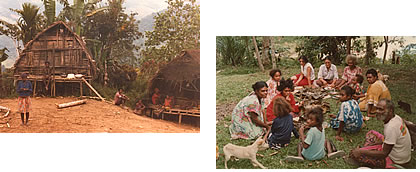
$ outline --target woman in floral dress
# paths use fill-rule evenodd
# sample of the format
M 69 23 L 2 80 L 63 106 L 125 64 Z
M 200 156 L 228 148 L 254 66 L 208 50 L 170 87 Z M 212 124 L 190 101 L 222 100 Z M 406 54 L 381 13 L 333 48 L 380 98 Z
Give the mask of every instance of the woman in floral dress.
M 261 100 L 266 97 L 268 86 L 264 81 L 260 81 L 255 83 L 252 87 L 254 91 L 251 94 L 244 98 L 237 104 L 232 113 L 232 120 L 229 129 L 232 139 L 255 139 L 264 134 L 264 127 L 268 131 L 270 128 L 270 126 L 264 122 L 263 113 L 264 101 Z

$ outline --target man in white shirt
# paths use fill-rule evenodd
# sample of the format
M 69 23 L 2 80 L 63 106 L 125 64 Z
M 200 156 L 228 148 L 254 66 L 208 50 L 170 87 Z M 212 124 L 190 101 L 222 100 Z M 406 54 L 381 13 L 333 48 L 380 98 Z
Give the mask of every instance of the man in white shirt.
M 331 59 L 328 57 L 327 56 L 324 60 L 324 64 L 320 66 L 319 72 L 318 75 L 318 80 L 315 82 L 317 86 L 324 87 L 329 86 L 333 88 L 334 87 L 337 85 L 336 83 L 338 79 L 338 73 L 337 69 L 335 65 L 331 63 Z
M 384 140 L 382 146 L 379 146 L 378 149 L 370 149 L 374 146 L 368 146 L 371 148 L 356 148 L 350 153 L 354 156 L 352 158 L 362 165 L 366 166 L 384 168 L 388 168 L 392 167 L 391 164 L 398 164 L 404 166 L 410 162 L 411 158 L 411 138 L 407 127 L 403 119 L 399 116 L 394 113 L 394 104 L 390 100 L 386 99 L 381 99 L 376 107 L 377 119 L 384 122 Z M 366 163 L 371 161 L 373 164 Z

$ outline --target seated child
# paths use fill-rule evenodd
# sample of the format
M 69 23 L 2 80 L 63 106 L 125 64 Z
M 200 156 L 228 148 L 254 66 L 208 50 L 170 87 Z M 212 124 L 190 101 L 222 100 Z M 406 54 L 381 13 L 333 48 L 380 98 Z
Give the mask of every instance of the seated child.
M 365 96 L 364 93 L 363 87 L 362 83 L 363 85 L 363 80 L 364 80 L 363 76 L 359 74 L 357 74 L 354 78 L 353 76 L 350 86 L 353 90 L 355 90 L 353 98 L 357 100 L 360 98 Z
M 328 140 L 325 139 L 325 132 L 322 126 L 323 120 L 323 110 L 319 107 L 309 110 L 308 114 L 307 125 L 302 125 L 299 130 L 301 142 L 297 145 L 298 151 L 298 156 L 287 156 L 285 160 L 289 162 L 298 161 L 303 161 L 304 159 L 309 160 L 317 160 L 322 159 L 325 155 L 324 149 L 327 148 L 327 158 L 335 158 L 340 157 L 345 155 L 344 151 L 339 151 L 333 152 L 332 143 Z M 304 129 L 310 127 L 309 131 L 307 132 L 307 136 L 304 135 Z
M 297 132 L 295 128 L 294 128 L 292 116 L 291 117 L 290 113 L 292 109 L 290 105 L 286 100 L 284 97 L 278 97 L 273 100 L 274 105 L 273 110 L 276 117 L 273 121 L 270 134 L 268 138 L 268 143 L 270 148 L 275 149 L 279 149 L 279 148 L 287 146 L 290 142 L 291 134 L 292 131 L 296 131 L 295 136 L 297 135 Z
M 172 107 L 172 102 L 173 98 L 171 95 L 171 97 L 168 95 L 167 95 L 164 101 L 164 106 L 167 107 Z
M 358 104 L 356 100 L 352 99 L 353 92 L 354 90 L 349 86 L 343 86 L 340 91 L 340 96 L 341 94 L 340 100 L 342 103 L 339 110 L 338 115 L 331 120 L 330 124 L 333 129 L 337 129 L 337 132 L 335 137 L 338 141 L 342 141 L 344 140 L 340 135 L 343 130 L 346 132 L 354 133 L 359 131 L 363 123 L 363 117 Z
M 142 102 L 142 100 L 140 100 L 136 103 L 136 107 L 135 108 L 134 113 L 139 115 L 143 114 L 143 110 L 144 111 L 146 107 L 145 106 Z

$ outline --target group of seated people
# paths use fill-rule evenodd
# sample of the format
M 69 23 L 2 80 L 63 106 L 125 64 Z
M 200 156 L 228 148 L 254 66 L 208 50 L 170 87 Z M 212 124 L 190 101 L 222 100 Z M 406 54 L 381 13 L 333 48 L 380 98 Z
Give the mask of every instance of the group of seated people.
M 368 132 L 365 147 L 351 150 L 347 162 L 354 162 L 359 165 L 380 168 L 394 168 L 391 164 L 405 165 L 411 160 L 411 138 L 406 126 L 401 117 L 394 113 L 394 105 L 391 100 L 390 92 L 384 83 L 378 79 L 378 74 L 376 70 L 370 69 L 365 73 L 369 86 L 365 94 L 362 87 L 363 79 L 361 68 L 356 66 L 357 62 L 353 55 L 346 58 L 347 63 L 341 79 L 339 79 L 336 66 L 332 64 L 330 59 L 326 59 L 319 70 L 318 79 L 314 85 L 314 70 L 305 57 L 300 58 L 302 73 L 286 80 L 281 79 L 281 71 L 277 69 L 270 71 L 271 78 L 267 82 L 261 81 L 255 83 L 252 87 L 254 91 L 239 102 L 232 112 L 232 122 L 229 128 L 232 139 L 255 139 L 261 136 L 265 137 L 271 149 L 278 149 L 289 145 L 292 135 L 301 140 L 297 146 L 298 150 L 298 156 L 287 156 L 286 161 L 316 160 L 324 158 L 326 149 L 328 158 L 340 157 L 345 155 L 344 151 L 337 150 L 332 141 L 325 137 L 325 130 L 323 126 L 324 116 L 322 109 L 318 107 L 306 111 L 306 122 L 297 130 L 294 126 L 292 118 L 299 116 L 301 106 L 303 106 L 303 102 L 296 102 L 292 93 L 294 86 L 300 86 L 304 85 L 311 86 L 331 87 L 341 90 L 339 99 L 341 103 L 337 115 L 331 115 L 330 127 L 336 130 L 335 141 L 343 141 L 342 132 L 353 133 L 360 132 L 363 122 L 362 111 L 366 111 L 369 116 L 376 114 L 377 119 L 384 122 L 384 135 L 372 130 Z M 306 129 L 310 129 L 305 135 Z
M 127 101 L 129 101 L 129 97 L 128 97 L 122 92 L 124 91 L 121 87 L 116 93 L 114 97 L 114 104 L 119 106 L 124 104 Z M 152 103 L 154 105 L 161 105 L 160 100 L 161 98 L 160 91 L 157 87 L 156 89 L 155 87 L 154 92 L 151 97 Z M 134 113 L 139 114 L 139 115 L 144 114 L 144 109 L 145 111 L 146 107 L 141 99 L 136 102 L 136 105 L 134 111 Z M 174 98 L 173 96 L 167 95 L 165 99 L 164 100 L 163 106 L 165 107 L 169 107 L 169 108 L 173 106 L 173 102 Z

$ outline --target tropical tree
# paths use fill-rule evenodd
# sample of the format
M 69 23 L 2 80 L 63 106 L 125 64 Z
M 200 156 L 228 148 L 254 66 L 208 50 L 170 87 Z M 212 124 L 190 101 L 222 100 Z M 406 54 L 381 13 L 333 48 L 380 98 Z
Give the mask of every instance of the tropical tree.
M 258 49 L 258 47 L 255 36 L 251 37 L 253 38 L 253 42 L 255 47 L 255 53 L 258 63 L 260 70 L 264 72 L 265 70 L 264 71 L 264 66 L 261 59 L 259 55 L 260 55 Z
M 15 45 L 18 51 L 20 48 L 20 40 L 25 44 L 31 40 L 43 27 L 43 18 L 42 14 L 38 14 L 40 8 L 35 5 L 28 3 L 22 4 L 22 9 L 9 9 L 14 12 L 16 12 L 19 16 L 19 18 L 16 25 L 5 21 L 0 19 L 0 29 L 1 33 L 13 39 Z
M 154 59 L 158 61 L 171 61 L 180 51 L 187 49 L 198 49 L 200 46 L 200 10 L 199 5 L 196 4 L 196 0 L 192 0 L 188 2 L 184 2 L 183 0 L 168 0 L 167 2 L 169 6 L 166 11 L 158 14 L 154 17 L 155 21 L 153 31 L 146 31 L 145 35 L 146 39 L 145 44 L 146 48 L 142 50 L 142 54 L 146 59 Z
M 374 58 L 375 56 L 375 52 L 374 54 L 373 47 L 371 37 L 372 36 L 366 36 L 366 54 L 364 59 L 365 59 L 364 63 L 365 65 L 369 65 L 370 60 Z
M 100 73 L 104 76 L 101 79 L 106 86 L 110 78 L 108 74 L 109 72 L 108 68 L 111 67 L 111 71 L 115 71 L 119 68 L 126 66 L 123 64 L 129 64 L 129 66 L 133 67 L 138 63 L 134 52 L 140 49 L 138 46 L 134 44 L 134 40 L 139 39 L 142 35 L 138 28 L 139 22 L 135 18 L 136 13 L 126 14 L 122 5 L 125 1 L 121 0 L 108 0 L 109 6 L 108 4 L 107 10 L 103 10 L 92 15 L 87 16 L 87 19 L 82 24 L 87 31 L 84 35 L 87 41 L 87 44 L 95 55 L 95 59 L 99 65 Z M 123 71 L 134 71 L 132 70 L 120 70 Z

